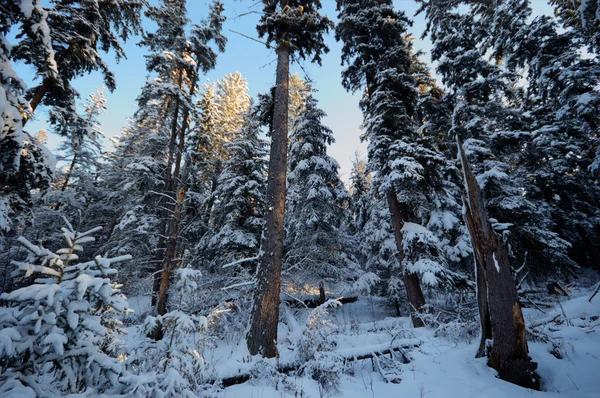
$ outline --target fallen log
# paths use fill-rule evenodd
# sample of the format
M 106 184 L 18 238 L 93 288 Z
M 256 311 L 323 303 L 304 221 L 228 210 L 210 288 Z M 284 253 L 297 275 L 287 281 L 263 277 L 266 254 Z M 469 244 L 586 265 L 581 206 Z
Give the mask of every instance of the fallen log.
M 404 364 L 411 362 L 403 352 L 404 349 L 416 348 L 420 346 L 421 342 L 413 339 L 405 339 L 391 345 L 387 344 L 382 344 L 366 347 L 351 348 L 332 352 L 339 354 L 344 363 L 361 360 L 371 359 L 376 356 L 391 355 L 395 352 L 401 352 Z M 211 384 L 219 384 L 224 388 L 243 383 L 249 381 L 251 377 L 251 373 L 241 373 L 241 374 L 208 381 Z M 292 363 L 290 364 L 279 364 L 277 367 L 278 372 L 286 374 L 300 369 L 305 363 Z
M 317 296 L 313 299 L 309 299 L 301 300 L 300 299 L 294 300 L 283 300 L 289 307 L 300 308 L 315 308 L 324 303 L 321 298 Z M 343 304 L 353 303 L 357 301 L 359 297 L 353 296 L 355 297 L 343 297 L 336 300 Z

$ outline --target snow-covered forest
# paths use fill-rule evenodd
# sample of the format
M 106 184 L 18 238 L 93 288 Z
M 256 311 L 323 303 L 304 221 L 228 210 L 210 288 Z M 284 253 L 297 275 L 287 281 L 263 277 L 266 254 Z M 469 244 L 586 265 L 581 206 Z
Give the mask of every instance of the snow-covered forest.
M 0 11 L 0 397 L 515 397 L 597 397 L 600 393 L 600 115 L 600 0 L 549 0 L 550 14 L 535 12 L 534 0 L 417 0 L 417 14 L 390 0 L 336 0 L 330 16 L 320 0 L 207 1 L 159 0 L 1 0 Z M 344 177 L 329 148 L 345 134 L 330 127 L 319 92 L 333 82 L 360 100 L 357 107 L 344 112 L 361 114 L 361 137 L 368 151 L 354 154 L 351 173 Z M 119 131 L 106 131 L 101 120 L 120 84 L 111 62 L 125 59 L 132 43 L 145 51 L 140 69 L 128 72 L 146 77 L 126 126 Z M 251 96 L 250 82 L 234 68 L 214 82 L 206 79 L 227 53 L 232 34 L 272 54 L 264 66 L 272 78 L 272 88 Z M 301 70 L 324 67 L 333 41 L 339 50 L 342 71 L 320 82 Z M 236 7 L 236 18 L 255 18 L 255 31 L 225 29 L 228 7 Z M 77 81 L 101 75 L 104 87 L 81 93 Z M 414 32 L 414 18 L 424 19 L 424 32 Z M 432 45 L 426 53 L 417 45 L 425 40 Z

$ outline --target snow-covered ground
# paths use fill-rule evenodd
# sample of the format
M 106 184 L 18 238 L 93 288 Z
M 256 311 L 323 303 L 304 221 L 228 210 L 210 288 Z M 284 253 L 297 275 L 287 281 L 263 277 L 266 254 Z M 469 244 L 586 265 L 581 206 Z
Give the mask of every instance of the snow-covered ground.
M 529 342 L 532 359 L 538 363 L 543 392 L 528 390 L 495 378 L 495 371 L 486 366 L 486 359 L 475 359 L 478 341 L 458 342 L 454 338 L 436 337 L 433 328 L 411 329 L 408 318 L 391 318 L 381 300 L 373 298 L 361 298 L 358 302 L 330 309 L 331 319 L 336 326 L 335 339 L 337 345 L 335 351 L 345 356 L 362 354 L 404 344 L 415 343 L 419 347 L 402 349 L 410 363 L 398 365 L 401 371 L 397 383 L 386 382 L 378 370 L 378 364 L 370 359 L 346 362 L 337 392 L 324 390 L 313 378 L 290 375 L 280 377 L 278 381 L 265 377 L 256 378 L 242 384 L 234 385 L 218 393 L 219 397 L 321 397 L 326 396 L 361 397 L 478 397 L 597 397 L 600 390 L 600 320 L 600 295 L 589 304 L 590 291 L 585 291 L 578 297 L 565 301 L 544 313 L 538 310 L 524 309 L 528 325 L 556 318 L 555 322 L 545 324 L 535 329 L 551 337 L 555 343 Z M 224 345 L 219 343 L 216 349 L 206 350 L 205 357 L 211 364 L 213 376 L 226 377 L 248 372 L 257 365 L 248 356 L 244 340 L 237 345 Z M 293 361 L 295 352 L 289 343 L 299 340 L 308 311 L 287 309 L 286 320 L 280 327 L 280 366 Z M 553 349 L 561 352 L 562 360 L 551 353 Z
M 528 327 L 535 326 L 535 333 L 550 337 L 550 342 L 529 341 L 530 354 L 537 364 L 543 392 L 528 390 L 498 379 L 494 370 L 488 367 L 484 358 L 476 360 L 475 355 L 479 342 L 477 337 L 466 343 L 452 334 L 441 338 L 434 328 L 412 329 L 409 318 L 394 318 L 384 299 L 362 296 L 357 302 L 330 309 L 327 318 L 333 325 L 327 330 L 335 344 L 334 352 L 347 358 L 386 350 L 391 347 L 401 349 L 393 355 L 404 354 L 409 363 L 396 362 L 391 376 L 381 369 L 377 361 L 368 359 L 344 362 L 337 392 L 323 389 L 312 377 L 290 374 L 273 377 L 257 375 L 257 358 L 249 357 L 244 339 L 236 342 L 217 341 L 204 349 L 203 355 L 208 363 L 207 372 L 211 380 L 251 373 L 254 377 L 249 381 L 214 392 L 220 397 L 357 397 L 459 397 L 463 398 L 500 397 L 599 397 L 600 384 L 600 294 L 590 303 L 590 289 L 574 293 L 574 298 L 561 300 L 555 307 L 544 311 L 528 308 L 523 310 Z M 279 359 L 266 362 L 272 366 L 283 366 L 297 362 L 297 344 L 301 339 L 310 310 L 284 308 L 279 333 Z M 146 298 L 137 298 L 129 301 L 138 313 L 144 312 L 150 304 Z M 386 382 L 382 373 L 387 375 L 392 382 Z M 383 360 L 390 358 L 388 354 L 382 356 Z

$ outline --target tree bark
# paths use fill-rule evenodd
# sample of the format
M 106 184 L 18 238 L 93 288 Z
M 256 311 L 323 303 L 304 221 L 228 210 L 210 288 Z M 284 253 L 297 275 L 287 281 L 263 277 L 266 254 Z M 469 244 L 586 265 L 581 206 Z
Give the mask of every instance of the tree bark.
M 272 136 L 266 197 L 267 209 L 259 258 L 259 266 L 257 274 L 257 283 L 250 323 L 250 328 L 247 338 L 248 349 L 251 355 L 261 354 L 265 357 L 269 358 L 277 356 L 277 330 L 278 326 L 284 229 L 288 138 L 289 67 L 290 59 L 290 49 L 288 43 L 282 42 L 277 49 L 278 61 L 277 65 Z
M 182 124 L 178 134 L 178 140 L 177 151 L 174 163 L 173 175 L 170 179 L 170 182 L 173 187 L 173 195 L 176 199 L 172 217 L 169 221 L 167 230 L 169 236 L 163 258 L 162 269 L 156 304 L 156 311 L 158 315 L 163 315 L 167 312 L 168 290 L 170 283 L 170 277 L 171 265 L 176 256 L 177 249 L 177 245 L 179 241 L 179 228 L 181 221 L 183 204 L 186 192 L 186 181 L 181 175 L 181 168 L 185 146 L 185 139 L 189 122 L 189 108 L 184 108 L 182 116 Z M 190 88 L 190 96 L 195 95 L 196 85 L 195 82 Z M 176 118 L 173 125 L 176 130 L 177 127 Z
M 33 114 L 40 103 L 49 90 L 51 86 L 51 79 L 46 78 L 38 88 L 30 101 L 31 113 Z M 29 119 L 23 117 L 22 125 L 25 126 Z
M 481 321 L 484 340 L 481 344 L 485 350 L 489 335 L 487 328 L 491 329 L 492 342 L 488 354 L 488 365 L 497 370 L 500 378 L 523 387 L 539 389 L 539 381 L 535 371 L 537 364 L 531 361 L 528 355 L 528 348 L 525 336 L 525 325 L 515 283 L 511 271 L 507 249 L 494 231 L 489 219 L 480 188 L 471 170 L 460 140 L 456 140 L 461 161 L 467 199 L 465 201 L 465 218 L 470 234 L 477 263 L 477 283 L 480 312 L 484 317 Z
M 165 254 L 167 241 L 167 230 L 168 222 L 167 217 L 170 217 L 164 209 L 159 211 L 160 216 L 158 240 L 154 261 L 156 265 L 155 272 L 153 275 L 153 289 L 151 303 L 152 306 L 156 306 L 157 304 L 162 277 L 161 273 L 163 268 L 163 262 Z M 175 152 L 177 136 L 177 121 L 179 114 L 180 102 L 177 97 L 174 104 L 173 119 L 171 123 L 171 133 L 168 148 L 168 156 L 165 173 L 165 183 L 163 191 L 168 194 L 172 192 L 172 174 L 173 164 L 175 157 Z M 180 71 L 178 75 L 178 85 L 181 90 L 182 84 L 182 72 Z M 159 205 L 165 200 L 161 198 L 159 201 Z M 172 204 L 168 203 L 164 207 L 168 207 Z
M 404 285 L 406 290 L 409 303 L 411 316 L 414 328 L 417 328 L 425 326 L 422 320 L 417 314 L 424 312 L 426 302 L 422 291 L 418 275 L 405 269 L 403 264 L 404 260 L 402 230 L 404 223 L 399 203 L 394 192 L 390 191 L 386 193 L 386 197 L 391 215 L 391 219 L 394 232 L 398 261 L 400 262 Z

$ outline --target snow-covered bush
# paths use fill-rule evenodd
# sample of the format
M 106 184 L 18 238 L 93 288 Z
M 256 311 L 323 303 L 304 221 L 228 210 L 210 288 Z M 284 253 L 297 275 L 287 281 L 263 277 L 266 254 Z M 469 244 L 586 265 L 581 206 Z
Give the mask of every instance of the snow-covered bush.
M 115 316 L 128 312 L 128 302 L 109 278 L 117 273 L 110 264 L 127 260 L 130 256 L 111 258 L 96 257 L 91 261 L 80 262 L 80 254 L 83 250 L 82 244 L 95 241 L 91 235 L 101 228 L 95 228 L 80 234 L 65 218 L 66 228 L 62 229 L 66 247 L 59 249 L 54 253 L 21 237 L 19 241 L 30 253 L 24 261 L 14 261 L 17 270 L 13 273 L 13 281 L 31 281 L 28 285 L 0 296 L 8 306 L 0 309 L 0 363 L 2 374 L 0 378 L 1 392 L 6 393 L 12 389 L 19 389 L 38 396 L 49 396 L 53 393 L 101 393 L 117 387 L 122 368 L 118 358 L 120 323 Z
M 202 345 L 206 338 L 205 334 L 208 324 L 207 317 L 190 315 L 185 312 L 188 308 L 187 297 L 191 296 L 197 288 L 197 282 L 201 276 L 201 271 L 186 268 L 177 270 L 177 282 L 175 286 L 175 291 L 179 292 L 179 300 L 177 309 L 160 316 L 148 316 L 139 330 L 135 340 L 141 342 L 138 346 L 134 347 L 128 360 L 131 369 L 135 375 L 122 378 L 122 382 L 128 385 L 128 394 L 135 397 L 154 397 L 158 398 L 175 397 L 196 397 L 200 392 L 206 377 L 205 367 L 206 363 L 202 355 Z M 160 327 L 162 331 L 162 338 L 157 340 L 147 337 L 152 334 L 156 327 Z
M 337 344 L 334 337 L 337 328 L 327 317 L 328 313 L 327 309 L 342 306 L 338 300 L 331 299 L 311 311 L 306 322 L 306 328 L 299 340 L 297 347 L 298 360 L 302 363 L 301 372 L 311 376 L 326 390 L 331 391 L 337 391 L 339 388 L 339 380 L 342 370 L 342 359 L 331 352 L 336 348 Z
M 442 324 L 435 330 L 435 337 L 442 337 L 455 344 L 464 343 L 470 343 L 479 337 L 480 330 L 479 329 L 479 323 L 475 320 L 458 320 L 443 324 Z

